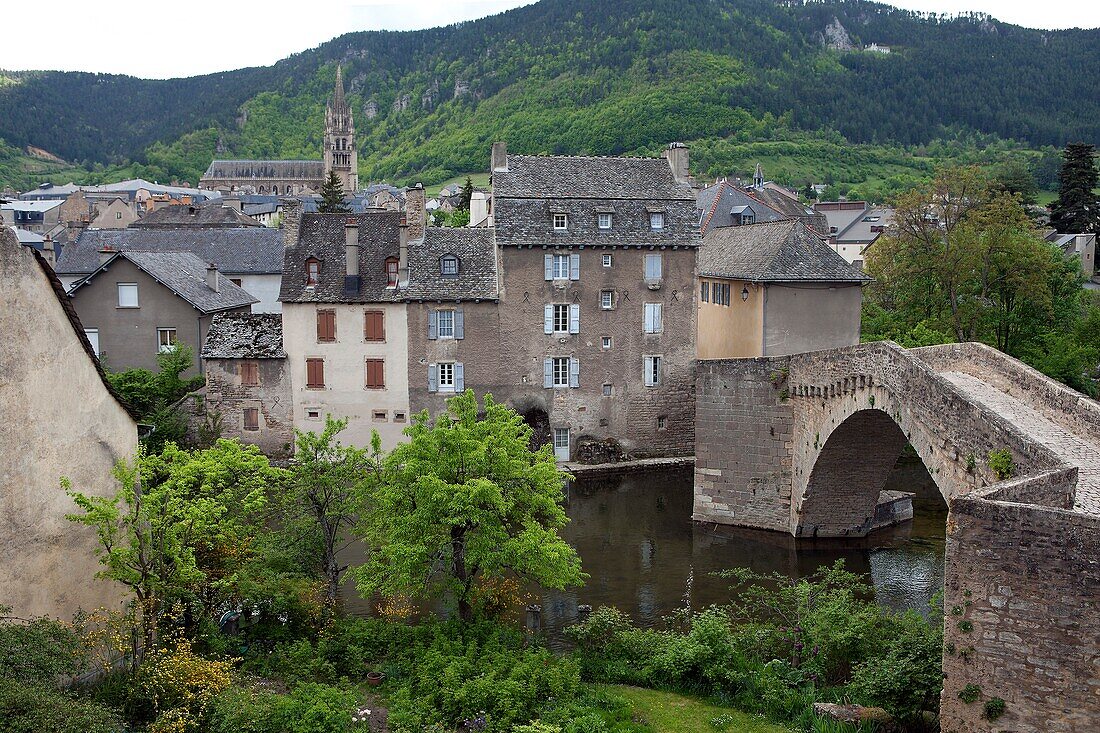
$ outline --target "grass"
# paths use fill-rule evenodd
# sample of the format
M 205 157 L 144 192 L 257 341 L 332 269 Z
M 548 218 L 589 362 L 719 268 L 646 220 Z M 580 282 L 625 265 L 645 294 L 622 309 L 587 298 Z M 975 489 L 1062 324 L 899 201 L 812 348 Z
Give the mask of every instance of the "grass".
M 739 733 L 790 733 L 789 729 L 768 722 L 759 717 L 747 714 L 735 709 L 711 704 L 698 699 L 670 692 L 619 685 L 599 685 L 600 689 L 609 695 L 623 699 L 633 708 L 635 719 L 643 720 L 654 733 L 697 733 L 701 731 L 735 731 Z M 711 722 L 721 718 L 720 728 Z
M 427 198 L 432 198 L 439 195 L 440 190 L 450 184 L 455 183 L 461 186 L 465 185 L 465 181 L 468 175 L 476 188 L 488 188 L 489 184 L 489 175 L 486 171 L 478 173 L 464 173 L 442 182 L 429 185 L 425 185 Z

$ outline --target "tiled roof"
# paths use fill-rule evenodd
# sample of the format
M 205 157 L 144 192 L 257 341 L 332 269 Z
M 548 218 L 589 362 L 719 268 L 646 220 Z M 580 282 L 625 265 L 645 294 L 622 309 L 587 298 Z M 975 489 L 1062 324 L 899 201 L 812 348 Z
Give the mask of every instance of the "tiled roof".
M 690 187 L 676 182 L 668 162 L 660 158 L 549 156 L 508 155 L 508 169 L 494 171 L 492 175 L 494 197 L 686 200 L 694 201 L 694 195 Z
M 121 251 L 192 252 L 206 262 L 213 262 L 224 274 L 279 274 L 282 270 L 282 238 L 280 230 L 264 227 L 219 228 L 181 227 L 166 229 L 149 227 L 113 230 L 103 229 L 89 229 L 82 232 L 75 242 L 63 248 L 55 270 L 61 275 L 83 275 L 94 271 L 100 264 L 99 251 L 105 248 Z
M 498 298 L 496 248 L 492 230 L 484 228 L 442 228 L 432 227 L 426 229 L 424 239 L 409 242 L 408 264 L 409 268 L 409 286 L 404 292 L 406 298 L 432 300 L 460 300 L 493 299 Z M 459 259 L 459 272 L 457 278 L 444 278 L 441 273 L 441 258 L 448 254 L 454 254 Z
M 853 282 L 866 282 L 870 279 L 835 252 L 801 220 L 784 220 L 780 221 L 711 229 L 706 235 L 699 250 L 697 267 L 700 275 L 763 282 L 818 281 Z
M 305 179 L 320 180 L 324 178 L 324 163 L 320 160 L 213 160 L 201 179 L 231 179 L 235 178 L 254 179 Z
M 714 228 L 730 226 L 734 224 L 732 213 L 735 208 L 743 206 L 751 206 L 757 222 L 779 221 L 788 217 L 765 203 L 755 198 L 739 187 L 726 181 L 721 181 L 700 192 L 695 205 L 700 212 L 700 228 L 704 234 Z
M 253 313 L 248 314 L 236 313 L 226 313 L 213 316 L 201 353 L 203 359 L 278 359 L 287 358 L 283 348 L 282 319 L 281 314 Z
M 96 271 L 108 269 L 112 263 L 121 258 L 126 259 L 204 314 L 251 305 L 259 301 L 222 275 L 220 279 L 218 289 L 214 290 L 205 282 L 208 264 L 197 256 L 188 252 L 149 252 L 123 251 L 113 256 Z M 73 287 L 73 294 L 92 280 L 96 272 Z
M 404 296 L 394 288 L 388 288 L 385 260 L 390 257 L 399 258 L 399 236 L 400 212 L 373 210 L 357 214 L 302 214 L 297 243 L 284 249 L 283 274 L 279 300 L 283 302 L 352 303 L 385 302 L 400 302 Z M 356 292 L 346 293 L 345 224 L 349 217 L 358 223 L 360 284 Z M 305 263 L 311 257 L 321 262 L 319 282 L 312 288 L 306 286 Z
M 216 204 L 206 206 L 174 205 L 161 207 L 149 213 L 130 226 L 139 228 L 152 227 L 171 227 L 189 226 L 212 227 L 258 227 L 264 225 L 231 207 Z

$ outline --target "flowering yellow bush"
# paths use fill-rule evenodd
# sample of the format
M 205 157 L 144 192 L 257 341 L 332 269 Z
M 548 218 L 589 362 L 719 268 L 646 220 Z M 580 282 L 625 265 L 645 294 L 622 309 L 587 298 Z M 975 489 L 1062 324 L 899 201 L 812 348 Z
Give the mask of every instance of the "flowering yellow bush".
M 230 686 L 232 666 L 235 660 L 208 660 L 194 653 L 189 641 L 182 638 L 169 647 L 158 649 L 155 654 L 147 656 L 140 673 L 139 686 L 152 704 L 157 717 L 149 728 L 150 733 L 189 733 L 197 731 L 210 702 L 217 694 Z

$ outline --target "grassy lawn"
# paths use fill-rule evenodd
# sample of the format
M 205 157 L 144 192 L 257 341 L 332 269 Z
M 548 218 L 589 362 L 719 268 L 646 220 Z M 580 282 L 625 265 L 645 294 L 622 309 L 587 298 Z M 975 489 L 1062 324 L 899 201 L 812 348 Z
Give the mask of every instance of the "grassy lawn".
M 475 187 L 484 188 L 488 188 L 489 184 L 489 174 L 486 172 L 461 174 L 450 179 L 438 183 L 425 185 L 426 194 L 430 198 L 437 196 L 442 188 L 452 183 L 456 183 L 460 186 L 464 186 L 467 175 L 471 178 Z
M 789 729 L 765 721 L 734 709 L 710 704 L 691 697 L 669 692 L 618 685 L 599 685 L 602 691 L 625 700 L 631 705 L 637 718 L 643 719 L 654 733 L 693 733 L 722 730 L 740 733 L 790 733 Z M 718 728 L 710 722 L 721 716 L 727 716 L 728 724 Z

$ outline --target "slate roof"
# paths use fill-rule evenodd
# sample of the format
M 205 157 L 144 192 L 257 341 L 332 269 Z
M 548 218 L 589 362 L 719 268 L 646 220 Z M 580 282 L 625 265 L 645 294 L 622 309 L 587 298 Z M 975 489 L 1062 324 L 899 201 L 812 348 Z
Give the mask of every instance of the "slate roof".
M 700 191 L 697 198 L 696 207 L 700 214 L 700 228 L 704 234 L 713 228 L 730 226 L 734 224 L 733 211 L 739 207 L 748 206 L 752 208 L 757 222 L 778 221 L 789 217 L 752 196 L 744 190 L 729 181 L 720 181 L 714 185 Z
M 74 293 L 86 284 L 92 282 L 98 272 L 107 269 L 119 258 L 126 259 L 204 314 L 246 306 L 259 301 L 225 277 L 221 276 L 217 292 L 206 284 L 207 262 L 190 252 L 155 252 L 123 251 L 113 256 L 88 277 L 76 284 L 70 292 Z
M 351 303 L 398 302 L 405 296 L 394 288 L 388 288 L 384 261 L 389 257 L 399 258 L 399 238 L 400 212 L 373 210 L 355 214 L 302 214 L 296 242 L 284 249 L 283 272 L 279 301 L 284 302 Z M 360 287 L 354 292 L 346 292 L 345 224 L 348 219 L 355 219 L 358 225 Z M 312 289 L 306 286 L 305 263 L 311 256 L 321 262 L 319 281 Z
M 202 176 L 202 180 L 211 179 L 301 179 L 324 180 L 324 162 L 320 160 L 213 160 L 206 171 Z
M 99 251 L 107 247 L 118 251 L 193 252 L 205 262 L 213 262 L 224 274 L 280 274 L 282 270 L 282 236 L 280 230 L 264 227 L 219 228 L 199 227 L 180 227 L 168 229 L 147 227 L 114 230 L 102 229 L 88 229 L 82 232 L 77 240 L 63 249 L 56 268 L 58 275 L 83 275 L 93 272 L 100 264 Z
M 226 313 L 214 315 L 201 351 L 201 357 L 205 359 L 284 359 L 287 355 L 283 348 L 282 321 L 282 314 L 256 313 Z
M 700 275 L 760 282 L 823 281 L 861 283 L 871 281 L 862 271 L 847 262 L 827 245 L 822 238 L 800 220 L 784 220 L 739 226 L 712 229 L 705 236 L 698 252 L 697 267 Z
M 207 206 L 174 205 L 161 207 L 147 214 L 129 226 L 142 228 L 147 227 L 172 227 L 189 226 L 212 227 L 256 227 L 264 225 L 231 207 L 216 204 Z
M 689 186 L 677 183 L 672 174 L 668 161 L 662 158 L 552 156 L 507 155 L 508 169 L 494 171 L 492 175 L 494 197 L 545 198 L 645 199 L 664 200 L 694 200 L 694 194 Z
M 411 240 L 408 248 L 409 284 L 404 293 L 407 299 L 442 300 L 462 300 L 495 299 L 499 298 L 496 247 L 492 230 L 485 228 L 460 228 L 428 227 L 422 240 Z M 459 260 L 458 278 L 444 278 L 441 273 L 440 259 L 447 254 L 454 254 Z

